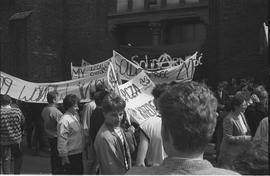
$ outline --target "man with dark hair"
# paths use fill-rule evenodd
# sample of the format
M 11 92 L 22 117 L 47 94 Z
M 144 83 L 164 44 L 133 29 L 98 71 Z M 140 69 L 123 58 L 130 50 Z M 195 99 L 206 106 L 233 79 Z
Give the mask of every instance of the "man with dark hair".
M 1 95 L 1 100 L 0 121 L 0 153 L 2 166 L 1 164 L 0 172 L 2 170 L 4 174 L 11 174 L 11 157 L 13 154 L 14 160 L 14 174 L 20 174 L 20 171 L 22 163 L 22 152 L 21 147 L 23 129 L 24 117 L 20 109 L 11 107 L 11 99 L 9 95 Z
M 60 174 L 61 172 L 61 159 L 58 155 L 57 146 L 57 124 L 63 114 L 62 113 L 57 107 L 58 97 L 58 93 L 56 92 L 48 92 L 47 96 L 47 100 L 48 104 L 42 111 L 41 115 L 44 121 L 44 125 L 45 131 L 47 135 L 50 146 L 51 157 L 50 162 L 51 160 L 51 170 L 52 174 Z
M 124 115 L 125 101 L 119 96 L 113 93 L 109 93 L 111 94 L 106 95 L 102 103 L 102 108 L 105 119 L 97 134 L 94 142 L 94 146 L 96 154 L 97 160 L 100 166 L 100 173 L 108 175 L 111 174 L 125 174 L 127 170 L 131 168 L 131 158 L 128 144 L 122 128 L 120 126 L 122 120 Z
M 162 119 L 162 131 L 161 131 L 164 149 L 168 156 L 163 162 L 162 165 L 149 168 L 135 168 L 130 170 L 129 174 L 157 174 L 161 175 L 166 174 L 175 174 L 179 175 L 186 174 L 191 175 L 196 174 L 209 175 L 207 174 L 217 175 L 238 174 L 234 172 L 224 169 L 214 168 L 209 161 L 203 159 L 204 152 L 213 134 L 216 123 L 216 117 L 217 101 L 213 94 L 207 86 L 196 82 L 190 82 L 179 83 L 172 86 L 162 94 L 158 100 L 158 106 Z

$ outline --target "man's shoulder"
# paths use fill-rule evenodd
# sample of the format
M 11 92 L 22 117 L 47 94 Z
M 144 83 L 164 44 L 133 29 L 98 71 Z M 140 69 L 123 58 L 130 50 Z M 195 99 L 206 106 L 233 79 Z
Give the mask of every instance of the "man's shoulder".
M 157 175 L 161 174 L 160 175 L 164 173 L 161 173 L 160 170 L 160 166 L 155 166 L 153 167 L 133 167 L 125 174 L 128 175 L 156 175 L 159 174 Z
M 112 133 L 106 126 L 106 125 L 103 124 L 100 128 L 96 136 L 95 142 L 96 141 L 106 141 L 108 142 L 113 141 L 114 137 Z
M 11 114 L 17 114 L 22 115 L 22 112 L 19 108 L 13 107 L 9 108 L 1 108 L 1 114 L 6 114 L 4 113 Z
M 210 168 L 203 170 L 193 170 L 187 169 L 189 170 L 173 168 L 168 167 L 164 167 L 161 165 L 162 166 L 146 167 L 134 167 L 129 170 L 126 174 L 127 175 L 167 175 L 171 174 L 178 175 L 187 175 L 185 174 L 192 175 L 241 175 L 233 171 L 219 168 Z
M 209 169 L 207 173 L 204 173 L 208 175 L 208 174 L 215 175 L 240 175 L 240 174 L 234 171 L 226 169 L 218 168 L 212 167 L 214 168 Z M 204 174 L 202 171 L 201 174 Z

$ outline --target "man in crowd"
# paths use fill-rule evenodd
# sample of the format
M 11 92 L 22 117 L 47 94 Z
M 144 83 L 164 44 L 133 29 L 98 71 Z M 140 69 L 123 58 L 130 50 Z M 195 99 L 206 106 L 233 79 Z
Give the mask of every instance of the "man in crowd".
M 0 126 L 0 147 L 1 165 L 0 172 L 2 168 L 3 174 L 11 174 L 11 156 L 15 157 L 14 158 L 14 174 L 20 174 L 21 167 L 22 163 L 22 152 L 21 147 L 23 129 L 24 117 L 20 109 L 11 107 L 11 103 L 12 101 L 9 95 L 1 95 Z
M 57 107 L 58 97 L 58 93 L 56 92 L 49 92 L 47 95 L 47 100 L 48 104 L 42 111 L 41 115 L 44 121 L 44 125 L 45 131 L 47 135 L 50 146 L 51 158 L 51 170 L 52 174 L 60 174 L 61 166 L 61 159 L 58 155 L 57 146 L 57 124 L 63 114 L 62 113 Z
M 216 121 L 217 100 L 207 86 L 196 82 L 191 81 L 191 82 L 180 83 L 172 86 L 167 91 L 162 94 L 158 100 L 158 106 L 162 119 L 162 136 L 164 149 L 168 156 L 161 165 L 148 168 L 132 168 L 127 174 L 186 174 L 190 175 L 194 174 L 211 175 L 209 174 L 218 175 L 237 174 L 235 172 L 223 169 L 216 168 L 208 161 L 203 159 L 203 155 L 215 129 Z
M 122 128 L 120 126 L 121 122 L 123 118 L 125 106 L 125 101 L 119 96 L 113 93 L 109 93 L 111 94 L 106 95 L 102 103 L 102 108 L 105 120 L 98 132 L 95 139 L 94 143 L 94 147 L 98 163 L 100 166 L 100 173 L 108 175 L 111 174 L 125 174 L 127 170 L 131 168 L 131 158 L 128 144 Z

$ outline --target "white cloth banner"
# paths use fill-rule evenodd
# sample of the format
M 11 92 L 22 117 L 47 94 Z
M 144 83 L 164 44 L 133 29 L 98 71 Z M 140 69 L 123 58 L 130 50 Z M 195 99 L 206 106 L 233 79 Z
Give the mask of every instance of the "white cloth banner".
M 173 81 L 179 82 L 192 80 L 195 70 L 196 66 L 197 66 L 202 63 L 200 63 L 201 56 L 197 58 L 197 52 L 178 65 L 167 69 L 165 69 L 158 71 L 148 71 L 144 70 L 146 73 L 151 79 L 155 84 L 166 83 Z M 142 69 L 141 67 L 135 64 L 128 60 L 120 54 L 115 51 L 113 51 L 113 57 L 112 62 L 113 62 L 116 73 L 118 73 L 121 79 L 125 80 L 129 80 L 131 79 L 139 73 Z
M 143 70 L 141 67 L 135 64 L 124 57 L 120 54 L 113 50 L 113 57 L 100 63 L 93 65 L 89 65 L 81 67 L 73 66 L 71 62 L 71 71 L 72 79 L 85 78 L 83 77 L 91 76 L 95 75 L 101 77 L 106 76 L 107 69 L 110 62 L 112 62 L 116 74 L 119 79 L 119 81 L 123 80 L 128 81 L 130 80 Z M 197 57 L 198 53 L 197 52 L 185 60 L 181 61 L 179 65 L 175 66 L 165 69 L 157 71 L 148 71 L 144 70 L 151 79 L 155 84 L 163 83 L 167 83 L 173 81 L 179 82 L 182 81 L 187 81 L 192 80 L 195 70 L 195 69 L 200 63 L 201 56 Z
M 3 72 L 1 72 L 0 79 L 0 83 L 1 87 L 0 88 L 1 94 L 7 94 L 14 98 L 25 102 L 40 103 L 48 103 L 46 98 L 49 91 L 54 91 L 54 90 L 58 92 L 60 96 L 60 103 L 63 99 L 67 94 L 75 94 L 80 98 L 82 102 L 86 102 L 90 100 L 90 90 L 94 90 L 97 84 L 103 84 L 108 87 L 107 77 L 91 76 L 79 79 L 67 81 L 51 83 L 36 83 L 25 81 L 16 77 L 10 75 Z
M 110 59 L 103 61 L 103 62 L 92 65 L 82 66 L 84 67 L 77 66 L 73 66 L 71 62 L 71 75 L 72 79 L 77 79 L 86 77 L 90 76 L 96 76 L 102 78 L 100 77 L 105 77 L 107 73 L 108 66 L 111 61 L 111 59 Z
M 125 100 L 126 104 L 126 111 L 128 119 L 131 122 L 136 122 L 139 124 L 141 124 L 146 120 L 151 117 L 157 116 L 157 113 L 156 108 L 153 102 L 154 98 L 151 93 L 155 85 L 151 80 L 145 73 L 146 72 L 142 71 L 140 73 L 131 80 L 119 86 L 119 88 L 120 96 Z

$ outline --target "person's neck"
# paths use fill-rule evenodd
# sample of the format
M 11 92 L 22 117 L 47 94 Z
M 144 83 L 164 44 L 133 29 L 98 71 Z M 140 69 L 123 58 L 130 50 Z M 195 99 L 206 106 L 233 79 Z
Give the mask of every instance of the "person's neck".
M 187 153 L 177 152 L 172 155 L 171 156 L 169 155 L 170 158 L 173 158 L 187 160 L 203 160 L 203 154 L 205 153 Z
M 113 130 L 118 129 L 116 128 L 120 128 L 120 126 L 115 126 L 109 123 L 107 123 L 106 121 L 104 122 L 107 127 Z
M 50 103 L 47 105 L 52 106 L 58 107 L 57 106 L 57 104 L 55 103 Z

